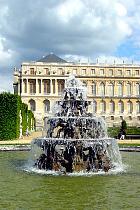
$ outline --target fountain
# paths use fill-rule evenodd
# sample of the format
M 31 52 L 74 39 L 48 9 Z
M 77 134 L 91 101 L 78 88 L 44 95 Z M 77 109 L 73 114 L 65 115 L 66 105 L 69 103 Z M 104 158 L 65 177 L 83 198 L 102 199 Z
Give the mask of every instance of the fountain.
M 91 113 L 88 112 L 89 105 L 92 105 L 90 101 L 87 100 L 86 93 L 86 88 L 82 82 L 71 75 L 66 82 L 62 100 L 56 102 L 52 110 L 53 116 L 45 118 L 45 132 L 44 137 L 37 138 L 33 140 L 31 145 L 31 149 L 33 156 L 33 163 L 34 167 L 41 170 L 65 173 L 71 173 L 80 172 L 87 173 L 91 172 L 95 173 L 99 172 L 107 172 L 121 165 L 121 158 L 117 142 L 116 140 L 107 136 L 107 129 L 106 124 L 103 118 L 95 116 Z

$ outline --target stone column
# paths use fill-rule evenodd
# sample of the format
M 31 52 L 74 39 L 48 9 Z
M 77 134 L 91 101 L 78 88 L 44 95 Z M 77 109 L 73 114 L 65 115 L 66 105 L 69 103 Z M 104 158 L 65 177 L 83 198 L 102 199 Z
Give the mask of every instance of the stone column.
M 128 114 L 128 110 L 127 103 L 128 100 L 122 100 L 124 104 L 124 114 Z
M 58 97 L 58 81 L 59 80 L 55 79 L 55 92 Z
M 132 96 L 134 96 L 135 98 L 136 94 L 136 86 L 134 80 L 132 83 L 132 88 L 131 86 L 132 90 L 131 93 L 132 91 Z
M 99 86 L 100 82 L 98 80 L 96 83 L 96 96 L 99 96 Z
M 38 96 L 39 92 L 39 88 L 38 79 L 36 79 L 36 93 Z
M 29 79 L 27 79 L 27 94 L 29 94 Z
M 127 84 L 126 80 L 123 84 L 123 96 L 125 96 L 123 97 L 128 96 L 127 89 Z
M 53 92 L 53 83 L 51 78 L 50 80 L 50 93 L 52 96 Z
M 37 96 L 39 92 L 38 85 L 38 79 L 35 79 L 36 89 L 35 87 L 36 91 Z
M 106 97 L 108 93 L 107 88 L 108 88 L 107 83 L 107 81 L 104 81 L 105 92 L 104 96 Z
M 117 96 L 118 94 L 118 90 L 117 81 L 115 81 L 114 84 L 114 96 Z
M 24 92 L 24 88 L 23 77 L 21 80 L 21 94 L 25 93 Z
M 43 93 L 43 82 L 41 78 L 41 96 Z
M 110 100 L 109 100 L 104 101 L 106 102 L 106 112 L 104 113 L 109 114 L 110 114 Z

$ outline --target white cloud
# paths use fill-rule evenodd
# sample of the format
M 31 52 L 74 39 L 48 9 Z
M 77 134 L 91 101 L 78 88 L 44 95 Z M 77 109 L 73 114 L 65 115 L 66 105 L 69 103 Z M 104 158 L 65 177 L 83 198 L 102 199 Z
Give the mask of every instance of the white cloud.
M 13 65 L 20 64 L 19 60 L 28 60 L 39 59 L 39 56 L 52 51 L 59 55 L 73 55 L 77 60 L 80 55 L 83 60 L 88 60 L 88 57 L 93 58 L 99 57 L 103 55 L 107 56 L 113 54 L 118 47 L 127 40 L 130 40 L 136 47 L 140 47 L 140 4 L 139 0 L 86 0 L 35 0 L 37 1 L 31 0 L 26 1 L 24 0 L 0 0 L 0 70 L 8 75 L 14 73 L 9 69 L 13 69 Z M 4 65 L 6 69 L 2 69 Z
M 63 0 L 59 1 L 53 0 L 44 1 L 46 0 L 37 0 L 35 4 L 30 0 L 24 5 L 26 1 L 20 0 L 21 1 L 15 0 L 13 5 L 10 0 L 6 0 L 7 6 L 5 6 L 4 20 L 0 22 L 1 28 L 3 32 L 2 34 L 6 39 L 10 49 L 14 50 L 19 50 L 23 53 L 27 53 L 28 49 L 32 49 L 44 52 L 46 49 L 52 51 L 52 50 L 60 53 L 80 54 L 84 55 L 89 54 L 104 53 L 113 52 L 131 33 L 131 29 L 127 20 L 127 8 L 118 0 L 97 0 L 99 1 L 91 0 Z
M 0 65 L 3 66 L 8 66 L 8 65 L 13 63 L 14 55 L 15 57 L 15 52 L 10 49 L 4 49 L 4 42 L 6 41 L 5 38 L 0 37 Z
M 0 74 L 0 93 L 3 92 L 13 92 L 13 90 L 12 83 L 13 85 L 12 77 L 8 75 Z
M 135 60 L 133 56 L 129 57 L 129 58 L 124 56 L 120 57 L 116 56 L 102 55 L 101 55 L 97 57 L 89 57 L 87 56 L 73 55 L 68 54 L 64 56 L 64 60 L 65 59 L 70 62 L 81 63 L 95 63 L 99 62 L 97 63 L 108 64 L 133 64 L 131 63 L 136 64 L 140 64 L 140 61 L 139 60 Z

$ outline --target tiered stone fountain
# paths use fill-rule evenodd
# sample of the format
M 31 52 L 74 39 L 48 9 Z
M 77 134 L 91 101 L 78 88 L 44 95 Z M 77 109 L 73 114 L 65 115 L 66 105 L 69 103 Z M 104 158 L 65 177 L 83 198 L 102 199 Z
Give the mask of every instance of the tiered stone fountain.
M 46 118 L 45 129 L 45 136 L 41 138 L 37 138 L 32 141 L 32 150 L 34 158 L 34 167 L 41 170 L 61 172 L 64 173 L 85 172 L 98 172 L 100 171 L 107 172 L 121 164 L 121 158 L 119 150 L 118 145 L 115 139 L 108 138 L 106 124 L 103 118 L 94 116 L 93 114 L 88 112 L 88 107 L 91 102 L 88 101 L 86 95 L 86 89 L 82 82 L 77 79 L 73 76 L 70 76 L 67 81 L 64 91 L 62 100 L 58 101 L 55 105 L 52 111 L 53 112 L 53 116 Z

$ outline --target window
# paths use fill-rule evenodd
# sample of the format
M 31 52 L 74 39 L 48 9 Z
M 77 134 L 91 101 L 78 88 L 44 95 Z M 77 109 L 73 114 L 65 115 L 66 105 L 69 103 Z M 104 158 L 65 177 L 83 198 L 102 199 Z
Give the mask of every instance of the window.
M 112 76 L 113 74 L 113 69 L 109 69 L 109 76 Z
M 97 103 L 94 99 L 93 104 L 93 113 L 96 113 L 97 111 Z
M 140 116 L 139 117 L 138 115 L 137 120 L 140 121 Z
M 36 104 L 34 100 L 32 98 L 29 102 L 30 106 L 30 110 L 33 111 L 37 110 L 36 109 Z
M 140 102 L 138 100 L 136 103 L 136 113 L 139 114 L 140 112 Z
M 73 75 L 77 75 L 77 69 L 73 69 Z
M 133 105 L 131 101 L 128 101 L 127 104 L 128 113 L 132 113 L 133 111 Z
M 82 69 L 82 75 L 86 75 L 86 69 Z
M 49 68 L 45 68 L 44 71 L 45 69 L 45 74 L 48 75 L 50 74 Z
M 27 81 L 25 80 L 23 80 L 24 88 L 24 93 L 27 93 Z
M 139 70 L 136 70 L 135 73 L 138 77 L 139 74 Z
M 126 73 L 127 76 L 130 76 L 131 75 L 131 71 L 129 70 L 127 70 Z
M 100 96 L 105 96 L 105 84 L 103 82 L 101 83 L 99 89 L 100 87 Z
M 91 69 L 91 74 L 94 75 L 95 73 L 95 69 Z
M 35 75 L 35 72 L 34 68 L 30 68 L 30 73 L 31 75 Z
M 41 80 L 38 80 L 39 92 L 40 94 L 41 92 Z
M 101 113 L 105 113 L 106 109 L 106 105 L 105 101 L 101 101 L 100 104 L 100 109 Z
M 122 96 L 123 94 L 123 88 L 122 83 L 119 83 L 118 86 L 118 96 Z
M 129 120 L 132 120 L 132 118 L 133 117 L 129 116 Z
M 108 94 L 110 97 L 114 96 L 114 87 L 113 83 L 110 83 L 108 86 Z
M 124 103 L 121 101 L 119 101 L 118 105 L 118 109 L 119 113 L 123 113 L 124 111 Z
M 45 113 L 50 111 L 50 101 L 49 100 L 45 100 L 44 103 L 44 111 Z
M 100 75 L 103 76 L 104 74 L 104 69 L 100 69 Z
M 136 83 L 136 96 L 140 96 L 140 84 L 138 83 Z
M 65 72 L 64 72 L 63 68 L 58 68 L 58 71 L 60 75 L 64 75 Z
M 61 95 L 64 89 L 65 84 L 64 80 L 59 80 L 58 83 L 58 94 Z
M 36 92 L 36 88 L 35 81 L 31 81 L 29 82 L 30 86 L 30 94 L 35 94 Z
M 114 113 L 115 111 L 115 103 L 112 101 L 110 101 L 109 105 L 109 109 L 110 113 Z
M 121 76 L 122 74 L 122 70 L 118 70 L 118 75 Z
M 45 80 L 44 83 L 44 94 L 50 94 L 50 80 Z
M 111 116 L 111 120 L 114 120 L 114 116 Z
M 87 81 L 83 80 L 83 86 L 86 87 L 87 87 Z
M 127 83 L 127 96 L 131 96 L 131 84 L 129 83 Z
M 96 84 L 97 83 L 93 82 L 92 87 L 92 95 L 95 96 L 96 96 Z

